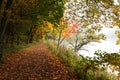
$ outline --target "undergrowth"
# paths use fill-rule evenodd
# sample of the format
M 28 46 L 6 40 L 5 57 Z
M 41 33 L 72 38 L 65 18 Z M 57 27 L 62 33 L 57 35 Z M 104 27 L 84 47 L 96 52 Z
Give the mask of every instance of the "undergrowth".
M 5 46 L 3 53 L 3 55 L 4 55 L 17 52 L 18 51 L 26 48 L 37 44 L 37 42 L 34 42 L 29 44 L 23 43 L 19 45 L 10 46 L 10 45 Z
M 78 74 L 78 78 L 82 80 L 116 80 L 113 76 L 113 75 L 109 74 L 104 70 L 99 69 L 101 68 L 96 68 L 95 70 L 96 65 L 93 64 L 95 63 L 90 60 L 86 58 L 83 58 L 83 56 L 80 56 L 75 53 L 72 49 L 68 48 L 64 47 L 66 46 L 60 46 L 58 49 L 55 42 L 53 41 L 48 41 L 47 43 L 48 49 L 50 49 L 54 55 L 55 55 L 64 63 L 68 66 L 72 68 L 72 71 L 76 72 Z M 86 69 L 86 73 L 85 71 Z M 87 68 L 88 67 L 90 68 Z

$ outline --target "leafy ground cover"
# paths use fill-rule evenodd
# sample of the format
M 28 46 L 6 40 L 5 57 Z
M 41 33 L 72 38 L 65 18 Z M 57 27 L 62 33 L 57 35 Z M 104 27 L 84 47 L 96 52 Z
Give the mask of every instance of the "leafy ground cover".
M 69 67 L 66 67 L 63 63 L 62 64 L 58 58 L 57 58 L 49 51 L 45 45 L 46 44 L 40 44 L 33 46 L 19 51 L 14 53 L 15 54 L 8 54 L 4 57 L 5 63 L 0 65 L 0 80 L 77 80 L 76 74 L 70 71 Z

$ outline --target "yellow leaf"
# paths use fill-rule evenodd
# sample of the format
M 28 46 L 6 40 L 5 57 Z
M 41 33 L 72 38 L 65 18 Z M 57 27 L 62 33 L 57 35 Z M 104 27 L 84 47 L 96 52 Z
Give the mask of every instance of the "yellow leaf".
M 117 46 L 119 43 L 120 45 L 120 37 L 119 40 L 116 41 Z

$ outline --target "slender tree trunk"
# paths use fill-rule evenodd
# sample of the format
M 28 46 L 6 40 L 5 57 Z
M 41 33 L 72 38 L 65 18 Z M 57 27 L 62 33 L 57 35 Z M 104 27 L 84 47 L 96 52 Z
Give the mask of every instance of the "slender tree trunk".
M 4 47 L 4 41 L 3 43 L 4 37 L 2 36 L 0 36 L 0 63 L 3 63 L 3 59 L 2 61 L 3 55 L 3 53 L 4 49 L 3 51 Z
M 21 44 L 20 43 L 20 38 L 21 37 L 17 36 L 17 45 Z
M 30 29 L 28 33 L 28 43 L 32 43 L 34 38 L 35 31 L 37 26 L 35 25 L 33 25 Z
M 15 0 L 3 0 L 1 1 L 0 10 L 0 62 L 2 62 L 3 53 L 4 45 L 5 47 L 4 42 L 4 38 L 3 38 L 8 24 L 10 16 L 11 16 L 11 9 Z
M 14 46 L 14 33 L 12 33 L 11 38 L 11 46 Z
M 28 44 L 33 42 L 33 26 L 32 26 L 29 31 L 28 34 Z
M 7 35 L 6 38 L 5 44 L 7 45 L 9 41 L 9 35 Z
M 62 30 L 61 28 L 59 35 L 57 46 L 57 50 L 59 48 L 61 40 Z
M 2 44 L 2 40 L 0 40 L 0 64 L 2 61 L 2 57 L 3 51 L 2 46 L 3 48 Z
M 3 36 L 6 30 L 10 16 L 11 16 L 11 11 L 12 13 L 11 9 L 13 5 L 14 1 L 15 0 L 7 0 L 7 2 L 5 6 L 5 8 L 3 12 L 3 17 L 1 19 L 1 26 L 0 24 L 1 28 L 0 26 L 1 30 L 0 28 L 1 32 L 1 34 L 0 32 L 1 36 Z
M 2 20 L 5 9 L 5 7 L 7 0 L 0 0 L 0 25 L 2 24 L 1 21 Z M 0 26 L 0 27 L 1 27 L 2 26 Z

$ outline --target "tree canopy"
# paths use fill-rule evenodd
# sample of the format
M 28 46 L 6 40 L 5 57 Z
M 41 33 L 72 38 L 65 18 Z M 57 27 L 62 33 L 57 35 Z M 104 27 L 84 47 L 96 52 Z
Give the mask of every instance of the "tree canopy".
M 18 45 L 23 42 L 26 43 L 30 43 L 37 39 L 42 38 L 44 34 L 46 34 L 47 31 L 53 27 L 52 24 L 57 23 L 59 22 L 61 17 L 63 16 L 64 11 L 65 7 L 64 9 L 65 0 L 49 0 L 51 1 L 46 0 L 42 1 L 44 0 L 1 0 L 0 3 L 0 46 L 3 47 L 3 45 L 6 46 L 9 44 L 13 45 L 12 46 L 16 43 Z M 3 49 L 0 49 L 0 54 L 1 54 Z M 38 34 L 39 31 L 39 36 Z M 50 31 L 52 31 L 51 29 Z

